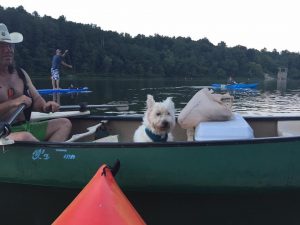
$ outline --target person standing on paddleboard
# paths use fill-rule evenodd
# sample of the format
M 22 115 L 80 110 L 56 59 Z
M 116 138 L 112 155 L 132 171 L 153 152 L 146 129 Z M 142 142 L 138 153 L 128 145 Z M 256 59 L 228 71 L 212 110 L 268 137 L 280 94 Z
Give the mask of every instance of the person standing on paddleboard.
M 66 51 L 62 54 L 62 50 L 61 49 L 57 49 L 55 54 L 52 59 L 51 73 L 52 85 L 53 89 L 59 89 L 60 71 L 60 65 L 62 65 L 66 67 L 72 68 L 72 65 L 66 63 L 63 59 L 68 52 L 68 50 L 64 50 Z

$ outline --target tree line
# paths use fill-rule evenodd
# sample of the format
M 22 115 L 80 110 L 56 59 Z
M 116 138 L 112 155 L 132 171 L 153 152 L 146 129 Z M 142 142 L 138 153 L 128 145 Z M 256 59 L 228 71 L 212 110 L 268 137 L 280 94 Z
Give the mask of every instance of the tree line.
M 287 67 L 289 71 L 289 78 L 300 79 L 300 54 L 286 51 L 278 52 L 275 48 L 271 53 L 265 49 L 260 50 L 250 49 L 240 45 L 228 48 L 225 42 L 214 45 L 206 38 L 195 41 L 188 37 L 168 37 L 157 34 L 153 36 L 138 35 L 134 37 L 126 33 L 119 33 L 111 31 L 105 31 L 95 24 L 84 24 L 68 21 L 63 15 L 56 19 L 46 15 L 42 17 L 36 11 L 30 14 L 21 6 L 14 8 L 5 8 L 0 5 L 0 22 L 6 24 L 10 32 L 17 31 L 24 35 L 24 43 L 16 45 L 16 60 L 19 66 L 23 67 L 33 76 L 49 74 L 52 58 L 57 48 L 68 49 L 69 53 L 65 59 L 68 63 L 72 64 L 74 68 L 70 73 L 110 76 L 133 76 L 143 78 L 159 77 L 212 78 L 223 79 L 231 75 L 239 79 L 263 78 L 265 74 L 276 75 L 279 67 Z

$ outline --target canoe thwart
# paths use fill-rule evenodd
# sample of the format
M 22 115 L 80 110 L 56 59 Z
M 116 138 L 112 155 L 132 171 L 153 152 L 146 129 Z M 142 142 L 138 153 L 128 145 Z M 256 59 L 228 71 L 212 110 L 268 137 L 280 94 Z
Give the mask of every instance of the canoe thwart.
M 78 111 L 66 111 L 62 112 L 56 112 L 52 113 L 52 112 L 49 113 L 33 112 L 32 113 L 30 121 L 38 121 L 52 119 L 58 118 L 67 117 L 81 116 L 90 114 L 90 111 L 86 111 L 82 112 Z
M 64 105 L 59 107 L 60 111 L 71 110 L 77 110 L 81 112 L 83 112 L 89 109 L 99 109 L 116 108 L 118 110 L 128 110 L 129 107 L 128 104 L 110 104 L 92 105 L 88 105 L 87 103 L 83 102 L 76 105 Z

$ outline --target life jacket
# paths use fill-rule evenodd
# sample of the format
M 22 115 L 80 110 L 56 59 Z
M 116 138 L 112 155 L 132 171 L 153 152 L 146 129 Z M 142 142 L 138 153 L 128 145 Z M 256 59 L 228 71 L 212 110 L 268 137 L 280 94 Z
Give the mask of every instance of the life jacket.
M 24 88 L 23 93 L 24 95 L 31 98 L 32 100 L 32 104 L 30 106 L 23 110 L 24 116 L 25 116 L 25 120 L 28 121 L 30 120 L 31 114 L 33 107 L 33 98 L 31 97 L 29 89 L 25 75 L 21 69 L 19 68 L 17 68 L 17 73 L 20 79 L 22 80 L 24 84 Z

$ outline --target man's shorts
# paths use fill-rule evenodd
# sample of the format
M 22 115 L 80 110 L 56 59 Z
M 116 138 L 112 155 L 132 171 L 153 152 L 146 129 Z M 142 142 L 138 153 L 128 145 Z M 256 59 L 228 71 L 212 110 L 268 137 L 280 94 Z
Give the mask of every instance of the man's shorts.
M 59 69 L 55 69 L 51 68 L 51 79 L 54 80 L 59 80 L 60 78 Z
M 44 141 L 46 137 L 47 129 L 48 125 L 48 121 L 33 122 L 29 122 L 27 121 L 19 125 L 13 125 L 11 128 L 11 132 L 20 132 L 24 131 L 29 132 L 34 136 L 40 141 Z

